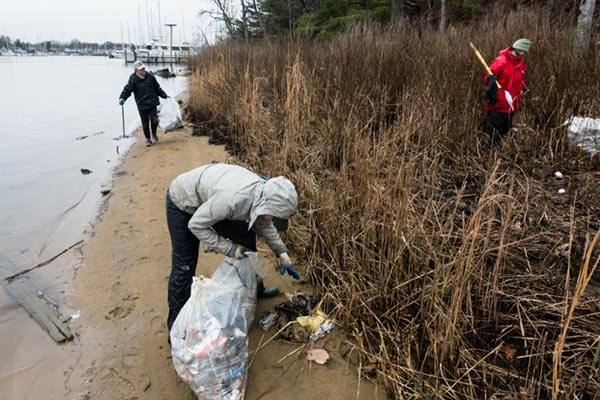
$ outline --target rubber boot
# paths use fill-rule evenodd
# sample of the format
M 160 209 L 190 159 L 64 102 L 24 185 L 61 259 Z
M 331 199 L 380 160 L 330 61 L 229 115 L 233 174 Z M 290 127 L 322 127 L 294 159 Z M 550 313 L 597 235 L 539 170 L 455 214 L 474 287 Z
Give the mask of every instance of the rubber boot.
M 259 280 L 257 284 L 257 298 L 261 299 L 268 298 L 272 298 L 278 295 L 279 291 L 277 287 L 265 287 L 263 281 Z

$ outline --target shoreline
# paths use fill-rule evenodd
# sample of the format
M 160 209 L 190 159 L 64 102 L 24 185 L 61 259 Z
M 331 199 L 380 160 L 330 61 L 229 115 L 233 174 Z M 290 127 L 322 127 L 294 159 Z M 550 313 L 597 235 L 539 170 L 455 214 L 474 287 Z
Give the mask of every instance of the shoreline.
M 167 308 L 166 291 L 170 267 L 170 242 L 164 209 L 166 189 L 174 177 L 197 166 L 215 161 L 234 162 L 221 145 L 208 145 L 208 137 L 193 137 L 190 124 L 182 129 L 165 134 L 159 130 L 159 143 L 147 148 L 137 139 L 113 173 L 111 193 L 101 200 L 97 216 L 79 253 L 80 261 L 74 270 L 65 304 L 76 310 L 79 317 L 70 321 L 69 325 L 76 336 L 72 342 L 50 348 L 48 364 L 53 368 L 42 382 L 12 388 L 12 398 L 29 399 L 47 398 L 84 399 L 195 399 L 194 393 L 178 378 L 172 363 L 166 325 Z M 269 341 L 274 331 L 263 332 L 258 326 L 259 315 L 286 299 L 278 297 L 258 302 L 255 322 L 250 332 L 250 362 L 246 399 L 294 399 L 321 398 L 340 399 L 355 398 L 372 400 L 386 397 L 383 388 L 357 378 L 356 369 L 342 355 L 342 348 L 346 349 L 340 335 L 332 334 L 317 345 L 327 348 L 333 358 L 324 367 L 305 360 L 307 345 L 291 344 L 278 340 Z M 259 253 L 267 274 L 266 285 L 276 285 L 284 292 L 307 291 L 312 290 L 274 272 L 274 257 L 260 242 Z M 222 260 L 222 255 L 201 252 L 196 275 L 210 276 Z
M 166 339 L 166 325 L 161 316 L 166 313 L 166 282 L 169 270 L 169 246 L 164 213 L 164 195 L 169 181 L 187 167 L 171 161 L 172 155 L 191 148 L 185 144 L 191 134 L 189 127 L 165 134 L 159 130 L 160 143 L 146 148 L 142 140 L 137 140 L 114 175 L 113 186 L 102 216 L 97 220 L 92 240 L 82 248 L 82 264 L 74 281 L 74 301 L 82 311 L 74 331 L 80 332 L 82 358 L 69 374 L 68 396 L 76 398 L 131 398 L 136 392 L 146 397 L 152 393 L 158 398 L 169 398 L 181 388 L 174 369 L 166 370 L 170 354 Z M 143 137 L 140 130 L 135 137 Z M 189 161 L 197 157 L 190 154 Z

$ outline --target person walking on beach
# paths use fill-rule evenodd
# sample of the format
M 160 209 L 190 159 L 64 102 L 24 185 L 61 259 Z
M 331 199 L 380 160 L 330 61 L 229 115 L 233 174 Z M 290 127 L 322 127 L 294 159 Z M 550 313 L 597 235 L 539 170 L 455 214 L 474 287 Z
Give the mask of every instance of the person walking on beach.
M 190 296 L 192 279 L 195 275 L 201 241 L 207 251 L 214 251 L 233 258 L 240 259 L 246 257 L 248 251 L 256 252 L 256 234 L 261 235 L 279 258 L 280 273 L 287 269 L 288 273 L 298 279 L 287 250 L 279 235 L 276 225 L 282 230 L 286 229 L 288 220 L 295 212 L 297 205 L 297 192 L 292 182 L 282 176 L 266 179 L 240 166 L 216 163 L 199 167 L 178 176 L 171 183 L 166 196 L 166 209 L 167 221 L 172 247 L 172 267 L 168 283 L 168 300 L 169 312 L 167 323 L 170 332 L 177 316 Z M 271 297 L 279 293 L 277 288 L 265 288 L 263 282 L 258 281 L 258 297 Z
M 154 75 L 150 74 L 146 72 L 146 66 L 140 61 L 136 61 L 133 65 L 135 72 L 129 78 L 128 82 L 124 87 L 120 95 L 119 104 L 123 105 L 133 91 L 139 114 L 141 118 L 144 135 L 146 139 L 146 146 L 150 146 L 154 143 L 158 142 L 157 131 L 158 122 L 157 107 L 160 103 L 158 96 L 165 99 L 169 97 L 163 90 Z
M 525 38 L 520 38 L 509 47 L 500 51 L 498 56 L 493 60 L 489 67 L 493 75 L 486 75 L 483 81 L 486 85 L 484 107 L 487 112 L 487 118 L 484 130 L 491 137 L 493 147 L 499 147 L 502 138 L 511 130 L 514 114 L 519 111 L 522 95 L 528 91 L 524 80 L 527 68 L 524 58 L 532 45 L 532 41 Z M 500 84 L 501 89 L 498 89 L 496 82 Z

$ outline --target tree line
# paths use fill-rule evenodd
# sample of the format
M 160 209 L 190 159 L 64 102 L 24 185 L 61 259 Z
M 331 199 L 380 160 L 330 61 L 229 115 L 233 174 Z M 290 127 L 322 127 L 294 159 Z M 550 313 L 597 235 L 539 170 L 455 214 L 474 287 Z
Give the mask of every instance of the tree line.
M 10 36 L 4 35 L 0 35 L 0 49 L 21 50 L 27 52 L 31 52 L 38 51 L 51 53 L 56 52 L 63 52 L 67 51 L 80 52 L 87 52 L 110 51 L 123 48 L 125 45 L 120 43 L 116 43 L 108 41 L 103 43 L 89 42 L 83 42 L 76 39 L 73 39 L 67 42 L 63 42 L 52 40 L 41 41 L 35 43 L 24 41 L 18 38 L 13 40 Z
M 592 19 L 595 11 L 595 0 L 551 0 L 547 1 L 531 0 L 504 0 L 500 1 L 486 0 L 239 0 L 239 5 L 232 3 L 238 0 L 211 0 L 216 11 L 207 13 L 224 24 L 227 39 L 247 41 L 258 38 L 276 37 L 286 35 L 302 36 L 314 38 L 331 38 L 352 23 L 363 21 L 374 21 L 384 24 L 398 18 L 407 18 L 424 24 L 438 26 L 440 31 L 444 31 L 450 25 L 460 25 L 490 13 L 502 15 L 515 10 L 522 6 L 530 6 L 536 3 L 546 8 L 549 20 L 569 18 L 577 33 L 574 43 L 575 47 L 588 47 L 593 29 Z

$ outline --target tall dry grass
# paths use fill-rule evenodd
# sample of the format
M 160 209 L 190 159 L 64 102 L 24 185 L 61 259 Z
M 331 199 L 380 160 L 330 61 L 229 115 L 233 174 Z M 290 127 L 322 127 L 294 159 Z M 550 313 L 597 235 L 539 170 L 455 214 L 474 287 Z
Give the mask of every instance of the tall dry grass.
M 598 116 L 598 58 L 573 59 L 569 51 L 570 30 L 549 21 L 543 9 L 509 14 L 494 14 L 476 26 L 450 28 L 445 35 L 403 20 L 384 28 L 359 25 L 329 43 L 284 40 L 247 46 L 228 44 L 207 49 L 195 60 L 189 107 L 197 125 L 218 133 L 251 168 L 269 175 L 286 175 L 295 182 L 300 194 L 299 212 L 287 237 L 304 272 L 318 285 L 330 313 L 353 335 L 363 373 L 384 382 L 393 399 L 592 398 L 600 392 L 597 354 L 599 346 L 600 302 L 587 295 L 591 279 L 575 280 L 585 262 L 598 254 L 590 239 L 600 227 L 598 215 L 598 161 L 569 146 L 563 122 L 571 115 Z M 467 44 L 473 40 L 488 60 L 521 35 L 535 41 L 528 59 L 530 94 L 516 120 L 520 130 L 505 141 L 500 152 L 490 151 L 487 139 L 478 129 L 484 117 L 481 104 L 483 70 Z M 559 169 L 568 179 L 558 181 L 551 175 Z M 557 190 L 564 187 L 568 194 L 558 195 Z

